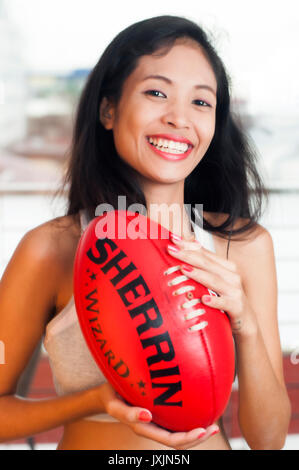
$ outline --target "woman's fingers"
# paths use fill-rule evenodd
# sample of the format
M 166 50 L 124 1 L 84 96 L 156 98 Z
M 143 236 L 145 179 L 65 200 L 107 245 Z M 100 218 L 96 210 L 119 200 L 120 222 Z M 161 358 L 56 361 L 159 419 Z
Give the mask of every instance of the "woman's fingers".
M 130 426 L 133 431 L 138 435 L 155 441 L 168 447 L 180 449 L 187 448 L 199 444 L 201 439 L 206 436 L 206 430 L 202 428 L 198 428 L 188 432 L 171 432 L 150 422 L 152 418 L 150 411 L 145 409 L 128 405 L 120 399 L 112 392 L 107 407 L 107 412 L 121 422 Z
M 145 408 L 132 406 L 125 403 L 123 399 L 119 396 L 108 382 L 102 386 L 102 397 L 106 412 L 123 423 L 128 425 L 137 435 L 150 439 L 170 448 L 179 449 L 189 449 L 205 441 L 220 430 L 216 424 L 210 426 L 205 429 L 201 427 L 185 432 L 171 432 L 151 422 L 152 418 L 151 412 Z
M 108 413 L 120 421 L 126 424 L 133 423 L 148 423 L 152 420 L 152 416 L 149 410 L 140 407 L 136 407 L 127 405 L 123 402 L 117 398 L 110 402 L 107 408 Z
M 205 429 L 203 428 L 197 428 L 193 430 L 186 433 L 182 432 L 174 433 L 170 436 L 172 447 L 178 449 L 189 449 L 205 441 L 217 432 L 219 432 L 219 428 L 216 424 Z
M 203 435 L 205 430 L 202 428 L 198 428 L 188 432 L 171 432 L 156 425 L 152 423 L 147 424 L 134 424 L 132 427 L 133 430 L 137 435 L 142 436 L 160 443 L 168 447 L 179 449 L 187 448 L 194 445 L 198 444 Z
M 193 268 L 191 272 L 189 266 L 187 268 L 182 265 L 181 270 L 183 274 L 203 285 L 207 288 L 212 290 L 218 294 L 222 295 L 226 294 L 228 290 L 228 286 L 227 282 L 220 277 L 210 272 L 208 272 L 198 268 Z
M 186 250 L 174 251 L 169 248 L 169 253 L 174 257 L 180 261 L 182 265 L 186 264 L 189 269 L 188 276 L 193 277 L 197 272 L 199 277 L 201 275 L 207 277 L 207 281 L 210 282 L 214 280 L 225 280 L 225 285 L 230 284 L 233 286 L 239 282 L 239 277 L 238 273 L 227 269 L 226 267 L 220 264 L 214 260 L 207 257 L 201 253 L 193 250 Z M 203 282 L 201 280 L 195 279 L 199 282 Z
M 199 244 L 195 242 L 187 242 L 183 241 L 179 245 L 177 241 L 175 245 L 168 245 L 168 252 L 181 263 L 181 268 L 183 273 L 190 278 L 202 284 L 222 296 L 231 296 L 236 291 L 241 291 L 242 285 L 241 278 L 234 263 L 230 261 L 224 260 L 215 254 L 205 249 Z
M 158 442 L 168 447 L 176 449 L 189 449 L 203 442 L 216 433 L 219 432 L 219 427 L 216 425 L 212 425 L 205 429 L 203 428 L 196 428 L 190 431 L 186 432 L 171 432 L 157 426 L 153 423 L 148 424 L 136 424 L 132 426 L 135 433 L 139 435 Z
M 102 398 L 107 413 L 113 417 L 126 424 L 131 423 L 146 422 L 150 422 L 152 418 L 151 412 L 144 408 L 131 406 L 126 404 L 122 398 L 117 394 L 111 385 L 108 382 L 102 385 Z
M 195 241 L 184 241 L 186 240 L 179 241 L 172 238 L 172 241 L 176 247 L 182 250 L 188 251 L 192 251 L 196 253 L 205 259 L 205 263 L 209 260 L 212 261 L 220 266 L 233 273 L 236 272 L 237 268 L 235 263 L 233 261 L 223 258 L 214 252 L 207 249 L 202 246 L 199 242 Z

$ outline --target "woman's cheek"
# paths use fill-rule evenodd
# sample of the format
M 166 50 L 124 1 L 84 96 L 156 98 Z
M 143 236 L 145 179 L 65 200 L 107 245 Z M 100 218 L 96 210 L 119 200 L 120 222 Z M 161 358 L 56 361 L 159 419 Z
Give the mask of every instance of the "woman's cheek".
M 208 119 L 204 122 L 202 122 L 199 133 L 201 141 L 203 145 L 206 149 L 207 150 L 214 136 L 215 130 L 215 120 L 211 118 L 212 119 Z

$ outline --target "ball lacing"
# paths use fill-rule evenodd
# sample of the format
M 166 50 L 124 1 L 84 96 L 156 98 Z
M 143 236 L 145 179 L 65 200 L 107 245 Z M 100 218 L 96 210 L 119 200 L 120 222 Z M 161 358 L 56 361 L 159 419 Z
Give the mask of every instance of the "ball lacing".
M 205 314 L 206 312 L 203 308 L 197 309 L 185 314 L 184 317 L 185 320 L 189 320 L 200 316 Z M 172 295 L 179 295 L 195 290 L 195 287 L 190 285 L 185 285 L 176 290 L 172 291 Z M 190 279 L 186 275 L 181 275 L 174 278 L 168 282 L 168 286 L 173 286 Z M 189 300 L 180 305 L 180 309 L 186 309 L 192 307 L 197 304 L 201 303 L 201 300 L 197 298 L 193 298 L 192 300 Z M 188 328 L 190 332 L 191 331 L 198 331 L 204 329 L 208 325 L 208 321 L 202 321 Z M 168 275 L 180 270 L 182 268 L 179 266 L 173 266 L 166 270 L 163 274 Z

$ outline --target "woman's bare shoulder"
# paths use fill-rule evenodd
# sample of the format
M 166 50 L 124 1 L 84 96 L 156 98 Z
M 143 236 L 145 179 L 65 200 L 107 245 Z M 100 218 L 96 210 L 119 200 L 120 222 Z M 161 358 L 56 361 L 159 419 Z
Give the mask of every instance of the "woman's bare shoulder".
M 61 216 L 47 221 L 33 228 L 25 233 L 18 246 L 16 251 L 21 250 L 28 253 L 33 260 L 38 261 L 47 261 L 53 263 L 51 268 L 58 266 L 71 256 L 76 248 L 80 235 L 80 224 L 76 215 L 69 216 Z
M 273 250 L 273 243 L 271 235 L 267 229 L 261 224 L 257 223 L 249 230 L 240 234 L 233 234 L 230 239 L 229 250 L 230 258 L 235 258 L 236 260 L 240 258 L 244 259 L 244 256 L 255 256 L 268 250 Z M 204 215 L 207 221 L 213 225 L 219 225 L 225 222 L 228 218 L 228 214 L 222 213 L 205 212 Z M 219 249 L 226 254 L 226 251 L 228 243 L 228 239 L 220 236 L 215 233 L 214 238 Z M 248 223 L 248 219 L 244 218 L 238 218 L 234 223 L 233 227 L 229 227 L 229 229 L 238 230 Z
M 72 236 L 76 236 L 80 231 L 80 226 L 79 222 L 78 214 L 72 215 L 66 215 L 57 217 L 49 220 L 33 228 L 26 233 L 32 233 L 30 234 L 37 233 L 44 234 L 49 236 L 58 237 L 63 233 Z
M 75 217 L 60 217 L 48 221 L 30 230 L 22 237 L 6 267 L 1 279 L 0 286 L 1 322 L 9 316 L 11 322 L 13 317 L 17 323 L 22 318 L 30 319 L 35 326 L 37 335 L 42 334 L 44 327 L 56 308 L 57 297 L 69 276 L 77 244 L 80 237 L 80 231 Z

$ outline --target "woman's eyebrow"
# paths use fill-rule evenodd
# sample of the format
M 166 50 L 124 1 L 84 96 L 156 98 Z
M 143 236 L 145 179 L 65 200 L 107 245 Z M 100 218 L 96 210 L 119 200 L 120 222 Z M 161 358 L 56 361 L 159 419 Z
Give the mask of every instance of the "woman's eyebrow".
M 147 80 L 150 79 L 156 79 L 161 80 L 167 83 L 168 84 L 172 85 L 173 83 L 170 79 L 164 76 L 160 75 L 150 75 L 148 76 L 147 76 L 141 80 L 142 82 Z M 199 84 L 194 86 L 195 89 L 206 89 L 210 91 L 216 96 L 216 91 L 211 86 L 203 84 Z

